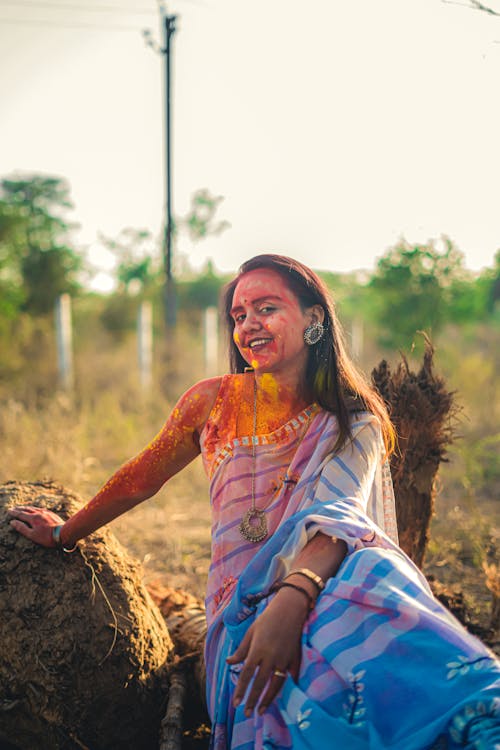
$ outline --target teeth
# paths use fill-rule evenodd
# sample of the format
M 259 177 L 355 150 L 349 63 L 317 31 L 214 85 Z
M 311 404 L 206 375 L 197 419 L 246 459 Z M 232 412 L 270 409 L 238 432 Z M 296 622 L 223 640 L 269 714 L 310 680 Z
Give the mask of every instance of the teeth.
M 258 339 L 260 340 L 255 340 L 249 343 L 250 348 L 252 348 L 256 346 L 268 343 L 271 340 L 269 339 Z

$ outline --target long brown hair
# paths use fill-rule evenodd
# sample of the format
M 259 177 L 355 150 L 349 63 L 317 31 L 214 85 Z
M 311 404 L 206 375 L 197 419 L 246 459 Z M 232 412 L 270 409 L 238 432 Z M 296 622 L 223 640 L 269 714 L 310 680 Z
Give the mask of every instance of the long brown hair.
M 334 302 L 324 282 L 308 267 L 289 257 L 273 254 L 263 254 L 254 257 L 242 264 L 236 277 L 224 287 L 221 298 L 223 315 L 227 325 L 230 368 L 232 373 L 242 373 L 248 365 L 239 351 L 233 339 L 234 321 L 230 313 L 235 289 L 241 277 L 248 272 L 260 269 L 272 270 L 280 274 L 289 288 L 296 296 L 303 310 L 320 304 L 325 314 L 325 333 L 318 343 L 310 347 L 306 371 L 306 381 L 316 402 L 326 410 L 335 414 L 339 424 L 339 436 L 334 449 L 339 450 L 351 436 L 351 420 L 353 412 L 365 410 L 374 414 L 379 420 L 386 450 L 389 455 L 395 447 L 395 432 L 383 400 L 351 361 L 346 352 L 342 329 L 336 315 Z

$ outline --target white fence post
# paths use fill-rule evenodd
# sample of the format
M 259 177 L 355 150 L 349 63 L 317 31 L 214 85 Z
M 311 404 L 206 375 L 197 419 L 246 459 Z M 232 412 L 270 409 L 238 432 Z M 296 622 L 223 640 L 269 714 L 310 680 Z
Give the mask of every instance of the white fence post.
M 71 297 L 66 293 L 59 296 L 56 301 L 55 308 L 55 317 L 57 348 L 59 381 L 61 386 L 67 390 L 72 390 L 74 383 L 73 356 L 72 345 Z
M 138 359 L 141 387 L 146 390 L 150 388 L 152 384 L 152 359 L 153 345 L 152 322 L 152 309 L 151 302 L 147 301 L 142 301 L 139 307 L 137 323 Z
M 217 373 L 218 367 L 218 311 L 216 307 L 209 307 L 204 310 L 203 324 L 204 352 L 205 375 L 208 377 Z

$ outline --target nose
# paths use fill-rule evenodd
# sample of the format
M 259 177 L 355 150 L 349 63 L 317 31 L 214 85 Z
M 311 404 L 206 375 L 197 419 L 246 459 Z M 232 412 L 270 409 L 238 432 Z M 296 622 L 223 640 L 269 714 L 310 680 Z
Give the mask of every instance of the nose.
M 250 311 L 246 313 L 246 315 L 241 327 L 243 332 L 249 332 L 257 330 L 262 326 L 257 316 L 254 312 Z

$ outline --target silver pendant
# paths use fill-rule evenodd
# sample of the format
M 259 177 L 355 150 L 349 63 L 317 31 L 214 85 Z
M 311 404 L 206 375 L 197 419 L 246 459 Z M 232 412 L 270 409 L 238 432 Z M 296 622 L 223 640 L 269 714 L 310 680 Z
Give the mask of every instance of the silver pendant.
M 267 527 L 267 523 L 264 511 L 254 508 L 246 512 L 239 526 L 240 534 L 247 540 L 253 543 L 261 542 L 266 537 L 268 532 Z

